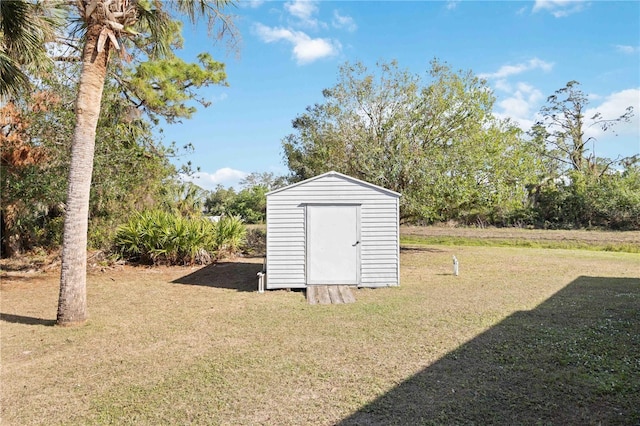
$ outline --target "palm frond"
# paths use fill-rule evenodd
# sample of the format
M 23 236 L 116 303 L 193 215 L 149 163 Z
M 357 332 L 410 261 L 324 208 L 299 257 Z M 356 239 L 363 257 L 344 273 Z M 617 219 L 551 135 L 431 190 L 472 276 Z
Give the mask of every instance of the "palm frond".
M 0 51 L 0 99 L 7 97 L 12 97 L 17 96 L 20 90 L 29 86 L 29 79 L 22 71 L 15 61 L 8 57 L 4 52 Z
M 28 87 L 29 80 L 26 74 L 27 71 L 36 73 L 48 68 L 52 63 L 46 51 L 46 43 L 52 41 L 56 38 L 56 32 L 63 22 L 66 15 L 67 7 L 63 1 L 46 1 L 29 2 L 24 0 L 0 1 L 0 49 L 3 53 L 0 78 L 0 94 L 4 96 L 11 94 L 15 94 L 20 90 Z
M 194 24 L 202 19 L 206 21 L 209 34 L 217 39 L 221 39 L 226 38 L 227 42 L 234 48 L 239 42 L 240 36 L 233 22 L 232 16 L 224 12 L 229 8 L 237 6 L 237 2 L 233 0 L 174 0 L 169 3 L 176 12 L 187 17 L 192 24 Z
M 145 35 L 145 40 L 142 41 L 143 48 L 151 58 L 171 56 L 172 52 L 172 44 L 176 34 L 180 33 L 179 28 L 176 28 L 177 23 L 173 22 L 170 16 L 164 9 L 161 3 L 148 4 L 144 2 L 138 2 L 138 19 L 137 30 Z

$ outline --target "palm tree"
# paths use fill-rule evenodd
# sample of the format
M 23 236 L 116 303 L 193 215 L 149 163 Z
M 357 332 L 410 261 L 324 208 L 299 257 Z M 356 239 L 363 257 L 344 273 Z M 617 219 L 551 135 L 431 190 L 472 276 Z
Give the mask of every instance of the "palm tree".
M 34 72 L 39 72 L 47 68 L 52 63 L 46 52 L 45 44 L 55 39 L 56 31 L 62 23 L 65 9 L 60 1 L 45 1 L 31 2 L 24 0 L 16 0 L 12 1 L 0 1 L 0 98 L 16 96 L 19 91 L 29 87 L 29 79 L 25 71 Z
M 79 18 L 84 28 L 84 46 L 81 59 L 82 67 L 76 104 L 76 125 L 73 137 L 63 238 L 62 261 L 57 321 L 58 325 L 72 325 L 86 321 L 86 258 L 89 201 L 96 131 L 103 89 L 111 56 L 113 50 L 120 51 L 123 57 L 125 46 L 141 49 L 143 55 L 154 56 L 171 55 L 172 32 L 176 27 L 170 16 L 168 8 L 186 17 L 193 23 L 201 19 L 207 20 L 210 30 L 217 25 L 222 29 L 221 36 L 232 27 L 220 10 L 230 4 L 229 0 L 210 1 L 202 0 L 176 0 L 168 2 L 156 0 L 78 0 L 77 5 Z

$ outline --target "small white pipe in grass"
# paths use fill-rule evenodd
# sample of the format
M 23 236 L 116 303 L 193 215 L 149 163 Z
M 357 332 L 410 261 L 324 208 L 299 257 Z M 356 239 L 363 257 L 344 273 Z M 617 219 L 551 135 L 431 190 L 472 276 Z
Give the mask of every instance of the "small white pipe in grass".
M 259 272 L 257 273 L 258 281 L 258 293 L 264 293 L 265 282 L 265 273 L 261 272 Z
M 455 255 L 453 257 L 453 274 L 454 276 L 458 276 L 459 272 L 459 266 L 458 261 Z

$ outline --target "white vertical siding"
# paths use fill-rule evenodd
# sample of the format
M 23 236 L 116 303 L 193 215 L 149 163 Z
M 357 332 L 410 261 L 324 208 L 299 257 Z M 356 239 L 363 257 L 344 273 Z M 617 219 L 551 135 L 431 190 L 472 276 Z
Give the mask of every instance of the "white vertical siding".
M 306 256 L 305 225 L 305 204 L 360 204 L 361 281 L 359 285 L 363 287 L 399 286 L 399 263 L 398 200 L 399 194 L 375 186 L 337 173 L 331 172 L 267 194 L 267 288 L 306 288 L 305 260 Z
M 267 288 L 305 288 L 305 261 L 306 257 L 305 230 L 305 214 L 304 207 L 298 205 L 299 203 L 290 203 L 275 201 L 271 197 L 267 197 Z
M 362 287 L 379 287 L 399 284 L 398 269 L 399 260 L 398 253 L 398 219 L 397 212 L 398 198 L 386 196 L 382 199 L 363 204 L 361 221 L 362 237 L 361 243 Z

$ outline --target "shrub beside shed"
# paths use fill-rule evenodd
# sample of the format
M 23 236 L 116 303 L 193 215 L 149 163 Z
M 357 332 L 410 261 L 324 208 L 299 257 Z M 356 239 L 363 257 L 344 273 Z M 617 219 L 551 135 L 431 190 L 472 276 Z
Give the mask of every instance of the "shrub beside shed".
M 266 289 L 293 288 L 305 288 L 312 285 L 352 285 L 360 287 L 382 287 L 399 285 L 399 193 L 332 171 L 286 187 L 267 193 L 267 230 Z

